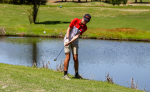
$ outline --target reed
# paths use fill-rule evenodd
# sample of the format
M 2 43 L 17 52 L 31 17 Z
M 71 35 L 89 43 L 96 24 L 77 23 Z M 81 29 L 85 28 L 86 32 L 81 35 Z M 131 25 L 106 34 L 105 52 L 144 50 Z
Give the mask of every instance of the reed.
M 134 89 L 138 89 L 138 83 L 139 82 L 135 83 L 132 77 L 131 79 L 131 85 L 128 81 L 127 83 L 129 84 L 129 88 Z
M 5 35 L 6 31 L 5 27 L 0 27 L 0 33 L 1 35 Z
M 56 71 L 63 72 L 64 72 L 64 65 L 62 60 L 59 65 L 58 63 L 56 66 Z
M 109 83 L 114 84 L 113 77 L 109 76 L 109 71 L 106 76 L 106 81 Z

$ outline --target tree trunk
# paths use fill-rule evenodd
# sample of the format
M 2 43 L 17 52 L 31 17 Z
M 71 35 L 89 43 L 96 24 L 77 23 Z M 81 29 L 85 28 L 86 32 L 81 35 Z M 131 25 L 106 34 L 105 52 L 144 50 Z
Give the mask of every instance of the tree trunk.
M 20 2 L 21 4 L 25 4 L 25 0 L 21 0 Z
M 17 4 L 17 0 L 13 0 L 13 4 Z
M 142 0 L 140 0 L 140 3 L 142 3 Z
M 34 7 L 33 18 L 33 22 L 35 23 L 36 22 L 37 12 L 38 11 L 37 8 L 37 0 L 34 0 L 34 5 L 33 9 Z
M 135 0 L 135 3 L 137 3 L 137 0 Z
M 80 2 L 80 0 L 77 1 Z
M 33 49 L 32 56 L 33 63 L 37 63 L 36 59 L 37 55 L 36 46 L 36 42 L 34 41 L 32 45 L 33 45 Z

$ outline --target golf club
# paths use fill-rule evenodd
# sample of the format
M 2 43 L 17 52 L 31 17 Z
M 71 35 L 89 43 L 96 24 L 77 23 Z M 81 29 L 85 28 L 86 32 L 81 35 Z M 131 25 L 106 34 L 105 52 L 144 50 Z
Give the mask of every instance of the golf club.
M 58 57 L 64 48 L 64 45 L 63 48 L 56 58 L 53 60 L 56 61 Z

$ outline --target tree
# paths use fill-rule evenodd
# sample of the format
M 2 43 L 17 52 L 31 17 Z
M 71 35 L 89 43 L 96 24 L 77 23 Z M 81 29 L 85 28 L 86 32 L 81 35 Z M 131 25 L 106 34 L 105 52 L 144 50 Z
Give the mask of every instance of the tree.
M 36 21 L 38 10 L 41 2 L 39 1 L 41 0 L 33 0 L 33 6 L 34 4 L 33 9 L 33 21 L 35 24 Z
M 40 6 L 43 1 L 44 0 L 33 0 L 32 5 L 33 3 L 33 7 L 32 8 L 28 10 L 29 14 L 28 18 L 29 18 L 30 23 L 34 23 L 35 25 L 36 21 L 38 12 Z M 45 2 L 44 1 L 44 3 L 45 3 Z
M 120 5 L 121 3 L 126 4 L 128 0 L 109 0 L 111 4 L 116 5 Z
M 40 5 L 41 4 L 45 4 L 47 0 L 0 0 L 0 3 L 5 3 L 12 4 L 10 3 L 15 4 L 33 4 L 33 7 L 32 8 L 28 10 L 29 14 L 28 16 L 30 23 L 36 23 L 37 16 Z

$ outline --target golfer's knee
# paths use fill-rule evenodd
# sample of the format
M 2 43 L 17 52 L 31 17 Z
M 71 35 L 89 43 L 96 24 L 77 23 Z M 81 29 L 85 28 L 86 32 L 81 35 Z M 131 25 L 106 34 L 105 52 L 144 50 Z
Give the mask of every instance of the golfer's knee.
M 68 57 L 64 58 L 68 61 L 70 60 L 70 57 Z
M 78 62 L 78 57 L 75 57 L 73 58 L 75 62 Z
M 66 56 L 66 58 L 65 59 L 69 61 L 70 60 L 70 56 Z
M 66 55 L 66 59 L 65 57 L 66 60 L 70 60 L 70 54 L 68 52 Z

